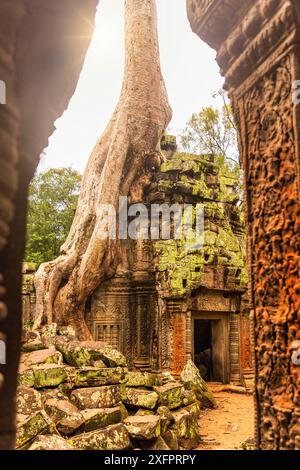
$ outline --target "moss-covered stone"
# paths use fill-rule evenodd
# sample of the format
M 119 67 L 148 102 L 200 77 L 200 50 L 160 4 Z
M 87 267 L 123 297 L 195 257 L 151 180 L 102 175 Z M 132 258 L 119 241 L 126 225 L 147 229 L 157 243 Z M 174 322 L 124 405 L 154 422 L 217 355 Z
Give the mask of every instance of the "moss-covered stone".
M 65 337 L 57 338 L 56 346 L 62 353 L 66 361 L 69 365 L 78 367 L 93 366 L 95 362 L 100 360 L 103 361 L 106 366 L 111 367 L 126 367 L 126 359 L 120 352 L 115 350 L 111 347 L 101 342 L 93 341 L 86 341 L 82 342 L 76 341 L 70 341 Z
M 19 386 L 17 390 L 16 402 L 17 408 L 17 414 L 21 414 L 28 417 L 34 413 L 42 410 L 43 405 L 42 401 L 42 397 L 40 393 L 32 388 L 24 386 Z
M 84 424 L 83 429 L 85 433 L 89 432 L 106 427 L 110 425 L 116 424 L 122 422 L 122 411 L 120 406 L 112 408 L 98 409 L 88 409 L 82 411 L 82 415 L 84 419 Z
M 179 446 L 187 449 L 191 449 L 197 447 L 200 441 L 200 432 L 198 419 L 194 412 L 192 412 L 188 409 L 184 408 L 179 409 L 172 412 L 174 420 L 174 424 L 172 426 L 172 428 L 176 433 L 178 440 Z
M 176 383 L 171 382 L 158 387 L 153 387 L 158 395 L 159 399 L 159 404 L 167 407 L 170 409 L 174 409 L 179 407 L 183 404 L 184 394 L 184 389 L 181 383 Z
M 29 367 L 34 365 L 45 364 L 56 364 L 61 365 L 63 360 L 62 355 L 59 351 L 57 351 L 53 348 L 49 349 L 45 349 L 26 353 L 23 353 L 21 357 L 21 361 Z
M 82 410 L 87 409 L 104 408 L 108 408 L 117 406 L 121 402 L 120 387 L 117 385 L 111 385 L 107 386 L 104 386 L 92 388 L 83 388 L 75 390 L 71 393 L 71 400 L 78 408 Z
M 154 391 L 149 391 L 149 390 L 130 387 L 121 386 L 121 397 L 124 404 L 139 408 L 154 409 L 157 403 L 158 399 L 158 394 Z
M 161 419 L 161 435 L 164 437 L 168 429 L 173 422 L 173 417 L 171 412 L 169 408 L 165 406 L 160 406 L 157 410 L 157 415 L 159 415 Z
M 33 387 L 34 385 L 34 373 L 32 369 L 27 369 L 23 367 L 23 368 L 20 369 L 18 375 L 18 384 L 21 385 L 28 387 Z
M 103 368 L 87 367 L 83 367 L 75 371 L 73 382 L 76 387 L 86 387 L 118 384 L 124 382 L 126 377 L 126 372 L 123 368 L 119 367 L 113 368 Z
M 187 389 L 195 392 L 197 398 L 201 403 L 205 407 L 212 408 L 216 406 L 216 402 L 214 397 L 207 384 L 202 378 L 199 371 L 195 365 L 192 361 L 188 361 L 181 374 L 181 379 Z
M 68 379 L 67 371 L 66 367 L 62 365 L 48 364 L 42 364 L 44 365 L 35 366 L 33 370 L 34 376 L 34 387 L 40 389 L 38 388 L 51 387 L 56 387 Z
M 126 380 L 126 386 L 129 387 L 142 387 L 151 388 L 156 385 L 159 385 L 159 380 L 157 375 L 152 373 L 136 371 L 131 371 L 127 373 Z
M 83 417 L 76 406 L 65 399 L 64 400 L 53 398 L 45 401 L 44 408 L 48 415 L 56 425 L 57 429 L 61 434 L 66 435 L 71 435 L 83 425 L 84 421 Z
M 157 439 L 160 434 L 160 416 L 151 415 L 139 416 L 135 415 L 129 417 L 124 420 L 124 424 L 128 431 L 131 439 L 136 440 L 153 440 Z
M 185 389 L 184 392 L 184 396 L 183 403 L 185 406 L 193 404 L 196 402 L 197 402 L 197 398 L 196 394 L 193 390 L 189 390 Z
M 131 448 L 131 443 L 128 431 L 124 425 L 125 424 L 119 424 L 113 425 L 100 430 L 93 431 L 88 433 L 84 433 L 74 437 L 67 442 L 76 449 L 85 450 L 100 450 L 104 451 L 121 450 L 125 450 Z
M 30 416 L 30 417 L 22 422 L 18 425 L 16 441 L 16 448 L 21 449 L 26 447 L 30 445 L 31 441 L 37 436 L 42 433 L 49 432 L 51 428 L 52 423 L 50 419 L 44 411 L 38 411 Z

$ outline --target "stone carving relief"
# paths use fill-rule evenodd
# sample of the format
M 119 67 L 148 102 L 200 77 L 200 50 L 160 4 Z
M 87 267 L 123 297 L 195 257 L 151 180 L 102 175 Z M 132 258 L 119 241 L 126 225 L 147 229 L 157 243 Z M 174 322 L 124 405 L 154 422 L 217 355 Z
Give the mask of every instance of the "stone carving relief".
M 284 448 L 289 449 L 300 448 L 293 436 L 294 429 L 289 426 L 289 422 L 295 422 L 295 414 L 299 408 L 299 391 L 300 369 L 293 366 L 291 359 L 291 346 L 293 341 L 298 338 L 299 332 L 300 284 L 299 279 L 300 257 L 300 209 L 298 200 L 297 167 L 292 100 L 292 70 L 291 57 L 287 56 L 245 94 L 239 106 L 241 112 L 240 119 L 245 119 L 247 142 L 245 167 L 247 172 L 249 233 L 252 257 L 251 262 L 254 268 L 252 275 L 255 305 L 255 322 L 258 411 L 261 418 L 260 430 L 261 436 L 261 447 L 265 449 Z

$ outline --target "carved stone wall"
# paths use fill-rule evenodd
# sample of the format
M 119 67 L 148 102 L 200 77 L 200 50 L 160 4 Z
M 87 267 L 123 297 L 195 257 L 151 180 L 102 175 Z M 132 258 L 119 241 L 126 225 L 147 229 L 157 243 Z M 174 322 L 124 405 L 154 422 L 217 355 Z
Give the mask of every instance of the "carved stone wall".
M 300 186 L 299 143 L 299 109 L 292 99 L 294 81 L 300 79 L 299 23 L 300 7 L 298 0 L 267 0 L 236 2 L 232 0 L 225 2 L 214 0 L 206 14 L 202 12 L 206 1 L 187 0 L 191 28 L 203 39 L 217 50 L 217 60 L 226 79 L 225 86 L 230 92 L 240 135 L 240 152 L 245 175 L 245 203 L 247 214 L 248 254 L 250 305 L 253 312 L 256 380 L 256 398 L 257 444 L 260 449 L 300 449 L 299 409 L 300 405 L 300 368 L 292 359 L 294 341 L 300 339 L 299 317 L 300 303 L 300 249 L 299 224 L 300 218 L 299 195 Z

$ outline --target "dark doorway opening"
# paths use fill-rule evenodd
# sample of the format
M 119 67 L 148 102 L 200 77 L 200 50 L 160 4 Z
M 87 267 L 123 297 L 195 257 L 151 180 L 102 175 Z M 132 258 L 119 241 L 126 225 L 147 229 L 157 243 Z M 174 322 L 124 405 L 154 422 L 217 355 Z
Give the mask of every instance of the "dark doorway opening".
M 199 370 L 202 377 L 205 381 L 210 381 L 227 383 L 228 360 L 226 336 L 223 319 L 194 319 L 194 361 Z
M 212 326 L 210 320 L 195 320 L 194 325 L 194 361 L 199 370 L 202 377 L 205 381 L 209 381 L 213 380 L 212 359 Z

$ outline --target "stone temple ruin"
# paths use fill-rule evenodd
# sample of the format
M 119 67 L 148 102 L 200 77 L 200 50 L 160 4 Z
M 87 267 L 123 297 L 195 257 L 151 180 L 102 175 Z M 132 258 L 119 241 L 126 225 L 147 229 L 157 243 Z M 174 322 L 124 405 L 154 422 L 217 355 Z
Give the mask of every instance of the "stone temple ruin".
M 150 187 L 146 198 L 148 204 L 203 204 L 205 213 L 205 232 L 204 247 L 197 249 L 187 247 L 182 240 L 125 240 L 123 248 L 125 263 L 113 278 L 105 282 L 94 292 L 86 315 L 86 319 L 94 340 L 105 342 L 124 354 L 130 368 L 154 372 L 168 370 L 178 377 L 189 359 L 196 363 L 205 380 L 247 386 L 251 385 L 252 378 L 250 320 L 247 306 L 244 229 L 237 188 L 239 184 L 239 173 L 231 170 L 218 157 L 186 154 L 177 152 L 176 138 L 167 135 L 162 142 L 162 148 L 166 158 Z M 30 272 L 26 272 L 23 294 L 27 322 L 35 300 L 34 292 L 30 286 Z

